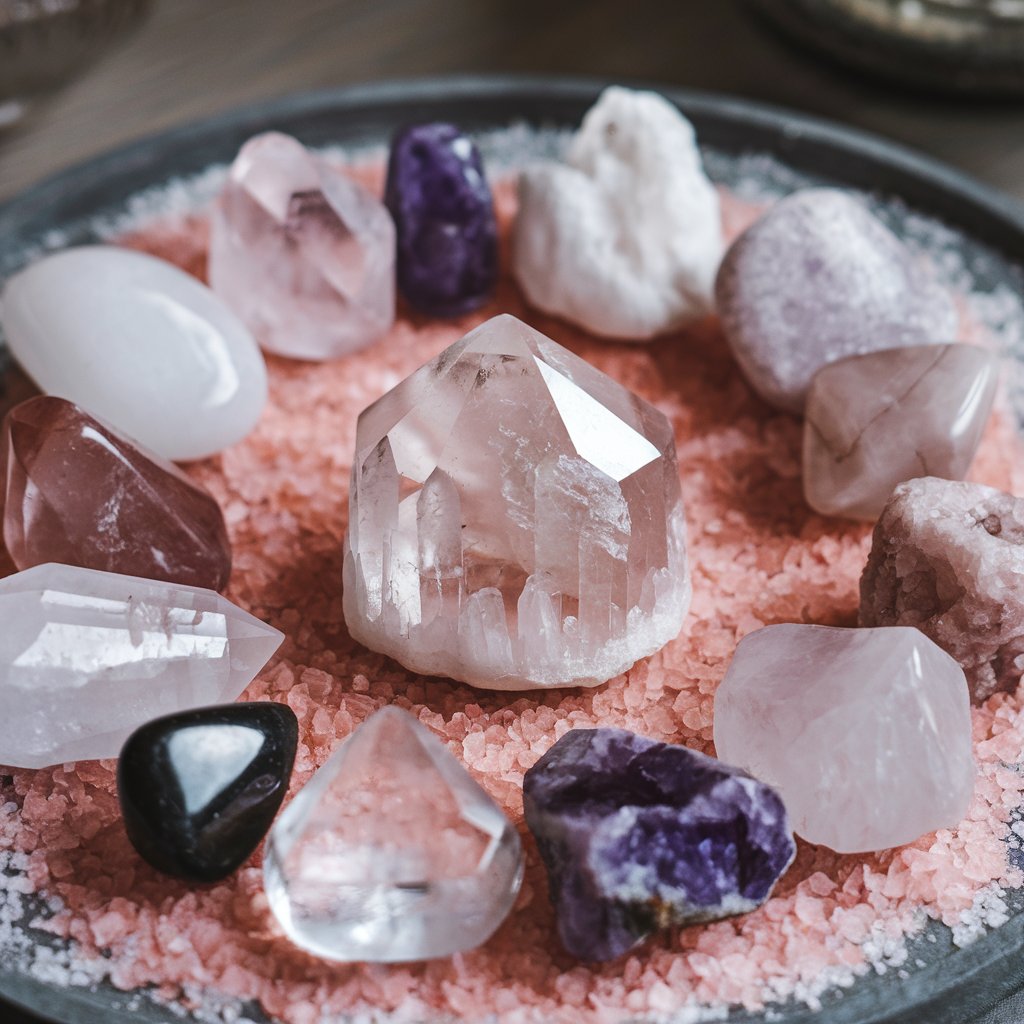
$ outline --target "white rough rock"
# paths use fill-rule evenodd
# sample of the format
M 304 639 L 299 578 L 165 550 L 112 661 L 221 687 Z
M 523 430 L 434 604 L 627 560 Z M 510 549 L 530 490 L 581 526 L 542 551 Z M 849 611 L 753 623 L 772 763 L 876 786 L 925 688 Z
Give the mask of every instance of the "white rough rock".
M 672 104 L 656 93 L 612 87 L 605 90 L 573 138 L 564 163 L 548 162 L 526 169 L 520 178 L 519 208 L 514 231 L 514 271 L 529 301 L 540 309 L 565 318 L 600 336 L 639 341 L 673 330 L 710 312 L 714 279 L 723 249 L 718 193 L 704 173 L 692 125 Z

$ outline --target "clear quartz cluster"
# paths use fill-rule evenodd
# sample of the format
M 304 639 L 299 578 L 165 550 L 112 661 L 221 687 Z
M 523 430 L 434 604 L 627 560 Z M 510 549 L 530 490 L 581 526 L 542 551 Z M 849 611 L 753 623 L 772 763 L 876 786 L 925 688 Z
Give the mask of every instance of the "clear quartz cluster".
M 268 902 L 290 938 L 300 946 L 329 960 L 397 962 L 447 956 L 485 942 L 510 912 L 522 880 L 521 839 L 502 811 L 435 737 L 410 714 L 388 706 L 371 717 L 349 737 L 288 806 L 271 832 L 263 868 Z
M 358 424 L 345 555 L 344 609 L 352 637 L 418 671 L 502 690 L 600 684 L 678 635 L 690 600 L 683 508 L 672 427 L 661 413 L 582 360 L 512 316 L 502 314 L 472 331 L 363 412 Z

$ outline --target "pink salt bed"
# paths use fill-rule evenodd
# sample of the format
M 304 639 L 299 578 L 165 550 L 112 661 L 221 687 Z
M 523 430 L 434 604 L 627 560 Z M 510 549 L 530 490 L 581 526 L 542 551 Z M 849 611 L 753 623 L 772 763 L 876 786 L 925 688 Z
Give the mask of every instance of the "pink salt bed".
M 257 856 L 233 878 L 209 888 L 192 888 L 157 875 L 133 853 L 120 823 L 111 761 L 14 774 L 0 785 L 0 850 L 27 855 L 29 886 L 63 907 L 41 927 L 74 941 L 73 965 L 122 989 L 145 987 L 187 1006 L 253 999 L 286 1024 L 308 1024 L 362 1012 L 400 1022 L 453 1017 L 473 1022 L 494 1016 L 507 1024 L 609 1024 L 646 1015 L 692 1020 L 697 1008 L 739 1004 L 751 1009 L 792 996 L 813 1004 L 825 988 L 905 960 L 904 938 L 933 917 L 966 937 L 1001 918 L 998 889 L 1024 883 L 1007 858 L 1008 823 L 1021 802 L 1024 777 L 1012 768 L 1024 748 L 1024 695 L 997 694 L 972 712 L 979 783 L 966 821 L 900 849 L 869 856 L 842 856 L 804 843 L 773 898 L 756 913 L 663 936 L 623 960 L 595 968 L 573 961 L 558 946 L 542 865 L 522 821 L 522 774 L 570 727 L 617 726 L 712 753 L 712 698 L 738 639 L 762 625 L 790 620 L 853 626 L 870 528 L 813 515 L 802 499 L 800 476 L 801 424 L 752 396 L 713 321 L 642 347 L 600 342 L 527 308 L 507 279 L 490 306 L 455 322 L 437 322 L 404 311 L 384 341 L 334 364 L 310 365 L 270 357 L 270 406 L 250 439 L 188 471 L 222 502 L 236 561 L 228 596 L 286 632 L 286 643 L 244 698 L 288 702 L 302 723 L 293 793 L 357 724 L 385 703 L 407 707 L 440 736 L 517 823 L 524 837 L 528 867 L 518 905 L 496 936 L 479 951 L 409 966 L 341 966 L 318 961 L 289 945 L 267 910 Z M 474 325 L 497 313 L 511 311 L 661 407 L 675 424 L 692 554 L 694 600 L 685 635 L 620 678 L 594 690 L 492 695 L 442 680 L 419 678 L 352 642 L 343 625 L 340 584 L 349 472 L 357 412 Z M 1007 413 L 991 422 L 975 464 L 975 479 L 1024 494 L 1023 448 Z M 192 216 L 158 224 L 125 240 L 202 275 L 205 266 L 206 220 Z M 725 196 L 727 233 L 735 234 L 758 210 Z M 496 193 L 505 230 L 514 211 L 514 188 L 502 181 Z M 379 190 L 382 169 L 372 168 L 365 178 Z

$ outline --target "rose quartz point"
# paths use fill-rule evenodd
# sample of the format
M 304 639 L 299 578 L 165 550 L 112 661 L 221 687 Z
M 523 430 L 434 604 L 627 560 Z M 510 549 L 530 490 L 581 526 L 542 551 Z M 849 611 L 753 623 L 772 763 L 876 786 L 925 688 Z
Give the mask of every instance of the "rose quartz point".
M 743 768 L 781 793 L 797 835 L 841 853 L 869 852 L 906 844 L 939 828 L 955 826 L 966 814 L 975 783 L 967 680 L 957 663 L 917 630 L 909 628 L 848 629 L 816 625 L 782 624 L 759 629 L 742 640 L 715 697 L 714 738 L 719 758 Z
M 51 562 L 217 590 L 226 587 L 231 569 L 231 549 L 222 513 L 215 499 L 172 464 L 122 436 L 69 401 L 54 396 L 40 396 L 21 403 L 4 419 L 2 445 L 3 539 L 18 570 Z
M 237 312 L 267 351 L 299 359 L 322 360 L 337 358 L 375 342 L 391 328 L 395 313 L 395 228 L 387 209 L 370 192 L 289 136 L 272 132 L 254 137 L 241 148 L 212 214 L 208 268 L 211 287 Z
M 860 624 L 867 626 L 908 625 L 917 627 L 959 662 L 966 674 L 974 701 L 981 702 L 996 691 L 1014 691 L 1024 675 L 1024 499 L 978 484 L 923 477 L 898 485 L 875 527 L 870 555 L 860 582 Z
M 960 480 L 966 475 L 990 415 L 998 378 L 996 356 L 974 345 L 950 344 L 890 349 L 844 359 L 826 366 L 815 375 L 808 397 L 804 434 L 803 463 L 804 492 L 809 505 L 821 514 L 875 521 L 898 482 L 925 475 Z

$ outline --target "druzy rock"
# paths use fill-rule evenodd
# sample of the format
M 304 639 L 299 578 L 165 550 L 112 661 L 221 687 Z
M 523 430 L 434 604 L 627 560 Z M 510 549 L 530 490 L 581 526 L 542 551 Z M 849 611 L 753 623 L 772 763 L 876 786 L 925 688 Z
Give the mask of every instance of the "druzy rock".
M 672 428 L 664 415 L 585 362 L 512 316 L 502 315 L 469 333 L 364 411 L 358 422 L 345 553 L 344 612 L 352 637 L 420 673 L 446 676 L 496 690 L 595 684 L 608 680 L 678 635 L 690 600 L 684 517 Z
M 86 246 L 50 254 L 11 278 L 0 295 L 0 325 L 14 356 L 40 389 L 74 402 L 152 451 L 175 461 L 198 459 L 215 453 L 244 438 L 257 423 L 267 397 L 265 362 L 249 331 L 210 289 L 172 264 L 143 253 L 106 246 Z
M 844 359 L 823 367 L 813 378 L 807 402 L 803 451 L 803 479 L 806 501 L 819 513 L 875 521 L 898 483 L 923 475 L 961 480 L 967 473 L 990 414 L 998 379 L 995 355 L 972 345 L 950 344 L 889 349 Z
M 364 187 L 290 136 L 270 131 L 250 139 L 239 152 L 212 212 L 208 269 L 211 287 L 239 314 L 266 350 L 301 360 L 334 359 L 371 344 L 385 334 L 394 322 L 394 306 L 395 228 L 385 206 Z
M 712 288 L 722 249 L 720 210 L 716 191 L 704 173 L 692 125 L 673 105 L 656 93 L 612 87 L 605 90 L 570 143 L 564 162 L 545 162 L 525 169 L 521 177 L 513 243 L 514 272 L 529 301 L 536 307 L 580 325 L 597 335 L 637 341 L 670 331 L 710 312 Z
M 569 952 L 585 960 L 605 961 L 623 954 L 657 929 L 749 912 L 763 902 L 796 853 L 783 802 L 772 789 L 732 767 L 684 747 L 657 742 L 623 730 L 604 728 L 569 731 L 524 775 L 524 810 L 547 869 L 561 940 Z
M 922 477 L 897 486 L 875 527 L 870 555 L 860 582 L 860 624 L 867 626 L 912 626 L 922 631 L 960 663 L 967 677 L 973 699 L 979 703 L 998 690 L 1014 691 L 1024 675 L 1024 499 L 978 484 Z
M 433 735 L 404 710 L 384 707 L 354 732 L 288 805 L 271 832 L 264 861 L 265 886 L 269 903 L 288 936 L 298 945 L 323 958 L 340 961 L 397 962 L 441 957 L 476 947 L 490 937 L 510 911 L 522 881 L 522 854 L 519 836 L 500 809 Z
M 126 831 L 138 854 L 159 871 L 194 882 L 214 882 L 231 874 L 252 854 L 269 828 L 286 793 L 297 747 L 298 723 L 292 710 L 285 704 L 262 702 L 207 707 L 155 719 L 135 731 L 124 745 L 118 763 L 118 793 Z
M 54 396 L 41 396 L 21 403 L 5 417 L 0 455 L 0 477 L 3 481 L 3 539 L 18 569 L 54 562 L 219 590 L 227 585 L 231 567 L 231 551 L 223 516 L 215 499 L 169 462 L 143 450 L 72 403 Z
M 715 287 L 719 316 L 734 355 L 754 389 L 767 401 L 786 410 L 802 412 L 812 377 L 822 366 L 847 356 L 902 346 L 952 342 L 956 336 L 957 318 L 950 294 L 936 282 L 930 268 L 856 198 L 836 189 L 818 188 L 799 191 L 779 201 L 733 243 L 722 262 Z
M 130 732 L 154 717 L 203 705 L 235 700 L 279 647 L 284 635 L 211 591 L 70 566 L 49 564 L 31 568 L 0 580 L 0 743 L 0 764 L 24 768 L 37 768 L 72 761 L 116 757 Z
M 442 316 L 458 315 L 479 307 L 492 296 L 498 277 L 498 241 L 493 199 L 479 151 L 471 140 L 452 124 L 432 123 L 412 126 L 399 133 L 392 142 L 384 200 L 395 222 L 397 233 L 397 279 L 399 290 L 411 305 L 426 313 Z
M 958 664 L 918 630 L 907 628 L 856 629 L 783 623 L 752 632 L 741 641 L 714 700 L 714 741 L 719 757 L 741 766 L 780 792 L 798 835 L 841 853 L 858 853 L 900 846 L 936 829 L 956 826 L 967 812 L 974 786 L 970 710 L 966 680 Z

